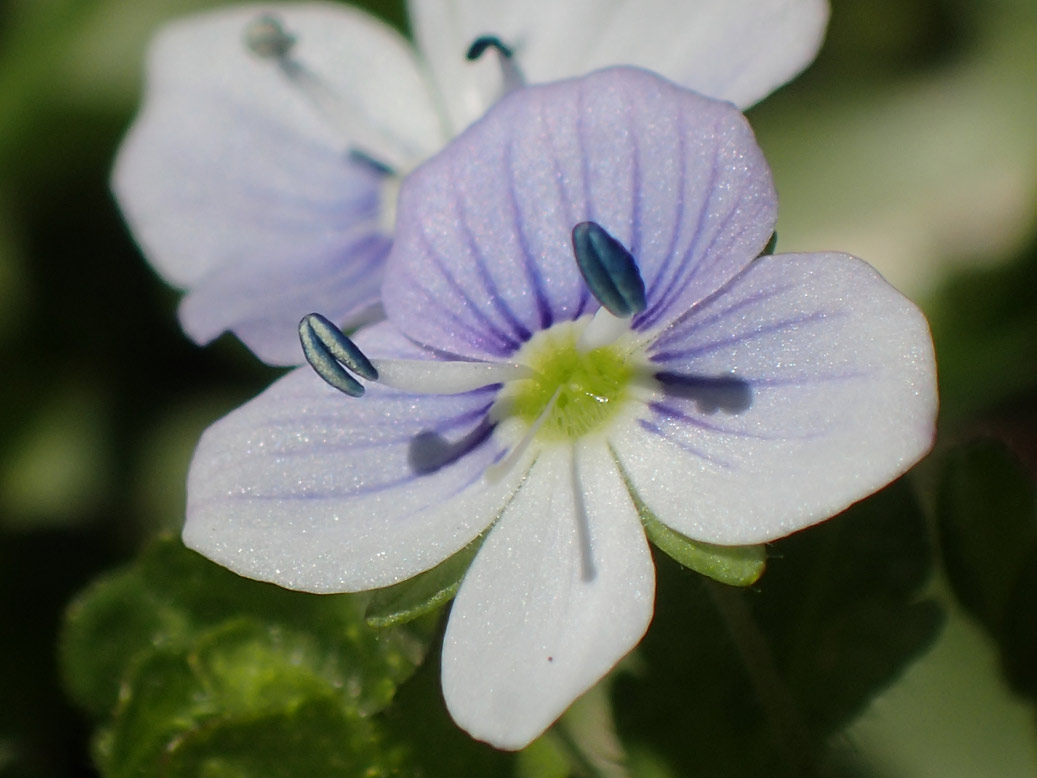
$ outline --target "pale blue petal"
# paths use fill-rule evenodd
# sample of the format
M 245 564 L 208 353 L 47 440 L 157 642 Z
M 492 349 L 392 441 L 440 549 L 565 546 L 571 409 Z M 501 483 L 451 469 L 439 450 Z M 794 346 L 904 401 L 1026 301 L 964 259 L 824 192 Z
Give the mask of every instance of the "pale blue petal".
M 533 332 L 597 309 L 575 265 L 571 229 L 585 219 L 599 223 L 634 254 L 646 283 L 649 308 L 634 321 L 637 327 L 659 327 L 726 282 L 760 252 L 772 232 L 777 202 L 768 168 L 745 120 L 731 105 L 702 98 L 638 69 L 615 68 L 580 79 L 520 90 L 501 101 L 489 114 L 411 176 L 400 194 L 397 238 L 383 295 L 388 314 L 410 337 L 441 349 L 474 358 L 498 358 L 514 351 Z
M 240 574 L 291 588 L 317 592 L 357 591 L 389 585 L 430 568 L 463 547 L 496 518 L 523 474 L 517 471 L 495 483 L 486 483 L 482 472 L 504 453 L 485 417 L 496 392 L 491 388 L 454 396 L 415 396 L 369 384 L 364 398 L 348 398 L 327 385 L 307 367 L 297 370 L 207 430 L 196 451 L 189 475 L 185 544 Z M 384 323 L 362 330 L 356 341 L 368 353 L 400 358 L 428 358 Z M 439 440 L 438 454 L 419 444 L 432 436 Z M 442 455 L 448 443 L 455 447 Z
M 896 478 L 921 458 L 932 445 L 937 405 L 935 364 L 931 339 L 923 314 L 862 261 L 839 253 L 764 257 L 666 333 L 648 350 L 654 365 L 663 375 L 663 386 L 638 422 L 629 423 L 611 439 L 618 456 L 643 501 L 663 522 L 689 537 L 719 544 L 755 544 L 781 537 L 832 515 Z
M 544 731 L 572 702 L 610 670 L 641 639 L 651 618 L 654 599 L 654 569 L 637 512 L 605 447 L 588 443 L 575 452 L 565 446 L 543 450 L 513 501 L 489 535 L 465 577 L 452 609 L 444 640 L 442 682 L 446 702 L 457 723 L 475 737 L 501 748 L 520 749 Z
M 166 280 L 190 293 L 180 314 L 189 336 L 204 344 L 226 330 L 234 330 L 262 359 L 282 365 L 300 362 L 294 326 L 304 314 L 318 309 L 340 322 L 352 310 L 376 300 L 383 258 L 389 245 L 382 199 L 385 172 L 350 157 L 351 134 L 327 115 L 273 62 L 250 55 L 243 41 L 246 27 L 263 13 L 274 13 L 298 40 L 291 56 L 321 78 L 371 125 L 402 125 L 403 145 L 425 155 L 438 144 L 438 126 L 421 76 L 407 43 L 392 29 L 355 9 L 325 4 L 240 6 L 198 15 L 165 27 L 150 49 L 145 102 L 119 152 L 112 182 L 120 207 L 146 257 Z M 401 104 L 387 98 L 372 73 L 391 83 Z
M 479 35 L 494 34 L 513 49 L 520 66 L 530 82 L 545 82 L 580 75 L 597 68 L 620 64 L 639 65 L 708 96 L 731 101 L 744 108 L 767 95 L 806 67 L 814 58 L 823 38 L 829 10 L 825 0 L 578 0 L 408 0 L 413 29 L 455 119 L 462 127 L 473 118 L 472 106 L 487 105 L 495 96 L 492 69 L 475 67 L 458 55 Z

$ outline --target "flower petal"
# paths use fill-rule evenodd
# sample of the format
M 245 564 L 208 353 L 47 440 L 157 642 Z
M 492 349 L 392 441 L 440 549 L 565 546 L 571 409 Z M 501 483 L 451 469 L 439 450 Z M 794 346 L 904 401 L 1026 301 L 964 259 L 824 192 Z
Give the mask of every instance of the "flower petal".
M 551 81 L 582 74 L 609 65 L 628 64 L 644 67 L 708 96 L 731 101 L 744 108 L 751 105 L 797 74 L 813 60 L 822 41 L 829 11 L 826 0 L 609 0 L 527 0 L 521 3 L 485 0 L 410 0 L 409 5 L 416 35 L 444 92 L 459 78 L 466 79 L 469 90 L 486 87 L 476 75 L 462 71 L 462 53 L 475 37 L 492 33 L 513 48 L 523 71 L 531 82 Z
M 193 285 L 180 304 L 179 315 L 183 330 L 198 344 L 209 343 L 224 331 L 233 331 L 256 355 L 271 365 L 291 365 L 303 362 L 298 337 L 298 323 L 302 317 L 317 310 L 347 330 L 378 317 L 378 298 L 391 241 L 371 222 L 360 221 L 350 231 L 347 223 L 357 215 L 343 204 L 336 228 L 329 228 L 329 219 L 300 208 L 295 214 L 299 220 L 293 225 L 287 205 L 258 228 L 249 216 L 236 225 L 241 231 L 233 261 L 229 250 L 226 255 L 229 261 Z M 341 187 L 335 195 L 342 197 L 347 192 Z
M 419 398 L 372 384 L 362 399 L 347 398 L 328 386 L 306 367 L 281 379 L 260 396 L 207 429 L 196 451 L 188 479 L 188 504 L 184 543 L 240 574 L 295 589 L 319 592 L 355 591 L 386 586 L 431 568 L 464 546 L 495 519 L 522 477 L 521 471 L 491 485 L 481 475 L 503 453 L 484 417 L 496 394 L 492 389 L 457 395 Z M 360 347 L 396 358 L 416 358 L 422 355 L 384 323 L 363 330 L 356 338 Z
M 389 315 L 409 336 L 425 344 L 470 358 L 491 360 L 511 353 L 534 332 L 561 320 L 572 320 L 597 308 L 580 275 L 573 253 L 571 231 L 579 221 L 595 221 L 634 254 L 646 285 L 648 309 L 635 320 L 635 327 L 660 326 L 724 284 L 761 251 L 772 232 L 777 205 L 769 170 L 745 120 L 730 104 L 709 100 L 634 68 L 615 68 L 580 79 L 521 90 L 500 101 L 489 114 L 412 175 L 401 190 L 397 236 L 382 297 Z
M 924 315 L 864 262 L 844 254 L 774 255 L 760 258 L 718 295 L 704 302 L 652 346 L 650 353 L 664 387 L 639 423 L 629 424 L 611 440 L 618 458 L 643 502 L 660 520 L 693 539 L 728 545 L 756 544 L 783 536 L 834 514 L 901 475 L 930 449 L 933 439 L 937 400 L 933 348 Z
M 246 27 L 264 13 L 274 13 L 298 40 L 290 56 L 318 76 L 368 123 L 387 127 L 420 156 L 435 148 L 439 136 L 433 109 L 409 46 L 393 29 L 362 13 L 339 5 L 307 5 L 251 5 L 199 15 L 166 27 L 150 50 L 146 99 L 118 155 L 112 183 L 125 217 L 148 259 L 168 282 L 195 292 L 182 309 L 183 324 L 194 339 L 206 343 L 225 329 L 235 329 L 261 357 L 276 363 L 299 363 L 294 324 L 305 314 L 317 309 L 340 321 L 354 307 L 376 298 L 382 258 L 388 247 L 380 212 L 385 172 L 349 156 L 352 140 L 273 62 L 248 53 L 243 38 Z M 362 149 L 376 157 L 392 149 L 366 147 Z
M 442 683 L 447 704 L 456 722 L 475 737 L 502 748 L 519 749 L 540 734 L 578 697 L 606 673 L 641 639 L 651 618 L 654 598 L 654 572 L 644 533 L 619 473 L 604 447 L 592 444 L 581 447 L 574 456 L 567 446 L 542 451 L 526 481 L 487 538 L 462 583 L 451 613 L 444 641 Z

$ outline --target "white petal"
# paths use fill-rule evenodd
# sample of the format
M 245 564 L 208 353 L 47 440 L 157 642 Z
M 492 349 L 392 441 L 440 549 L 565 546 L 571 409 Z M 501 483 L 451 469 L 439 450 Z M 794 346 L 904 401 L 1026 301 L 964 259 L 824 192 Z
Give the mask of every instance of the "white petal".
M 471 9 L 453 0 L 412 0 L 408 4 L 411 26 L 419 49 L 429 67 L 440 101 L 440 109 L 451 136 L 459 133 L 480 116 L 501 96 L 501 71 L 494 52 L 488 51 L 476 62 L 466 59 L 467 49 L 478 36 L 492 32 L 486 28 L 472 34 Z
M 694 539 L 723 544 L 755 544 L 781 537 L 834 514 L 894 479 L 921 458 L 932 446 L 937 401 L 934 354 L 926 322 L 921 312 L 864 262 L 841 254 L 767 256 L 757 260 L 721 294 L 707 301 L 651 348 L 656 369 L 680 374 L 697 381 L 659 396 L 640 423 L 628 424 L 611 439 L 617 455 L 647 507 L 665 523 Z
M 708 96 L 729 100 L 744 108 L 751 105 L 797 74 L 813 60 L 821 43 L 828 18 L 827 0 L 576 0 L 527 0 L 521 3 L 492 0 L 413 0 L 409 3 L 417 37 L 445 91 L 456 77 L 463 50 L 478 35 L 495 34 L 515 50 L 520 65 L 531 82 L 550 81 L 578 75 L 609 65 L 624 64 L 642 66 Z M 487 92 L 488 77 L 473 76 L 470 71 L 462 76 Z M 449 45 L 441 43 L 447 35 L 451 36 Z
M 573 258 L 572 229 L 580 221 L 595 220 L 636 257 L 650 307 L 633 319 L 634 328 L 655 328 L 668 322 L 730 280 L 761 252 L 772 233 L 778 204 L 770 173 L 745 118 L 730 104 L 701 97 L 639 68 L 612 68 L 583 78 L 522 89 L 501 101 L 481 120 L 411 175 L 400 193 L 396 240 L 389 259 L 383 299 L 387 313 L 413 340 L 471 359 L 506 359 L 535 332 L 557 321 L 574 319 L 597 308 Z
M 605 674 L 640 640 L 650 622 L 654 598 L 654 572 L 643 530 L 622 480 L 604 447 L 588 445 L 575 452 L 578 487 L 574 490 L 573 455 L 564 447 L 542 452 L 526 481 L 483 545 L 464 579 L 451 613 L 444 641 L 442 683 L 447 704 L 457 723 L 475 737 L 501 748 L 520 749 L 547 728 L 579 696 Z
M 189 472 L 187 518 L 184 534 L 185 544 L 240 574 L 295 589 L 318 592 L 356 591 L 389 585 L 428 569 L 460 549 L 496 518 L 523 475 L 519 470 L 499 482 L 489 483 L 481 476 L 488 465 L 500 457 L 503 449 L 483 422 L 496 394 L 490 389 L 463 395 L 417 397 L 371 384 L 363 398 L 348 398 L 328 386 L 306 366 L 281 379 L 260 396 L 210 427 L 199 444 Z M 418 350 L 396 335 L 385 322 L 357 334 L 360 347 L 399 358 L 418 358 Z M 432 432 L 441 441 L 416 450 L 415 443 Z
M 262 13 L 275 13 L 298 41 L 290 56 L 314 72 L 370 123 L 387 126 L 421 157 L 438 143 L 438 126 L 423 79 L 407 42 L 388 26 L 356 10 L 329 4 L 243 6 L 195 16 L 164 28 L 150 48 L 146 100 L 119 153 L 112 181 L 117 200 L 147 258 L 168 282 L 195 292 L 181 310 L 185 329 L 201 343 L 233 328 L 262 357 L 275 362 L 298 362 L 299 351 L 292 344 L 294 325 L 305 313 L 319 310 L 337 320 L 375 294 L 388 241 L 380 215 L 383 178 L 371 166 L 348 159 L 351 142 L 271 60 L 261 60 L 247 51 L 243 39 L 246 27 Z M 364 148 L 376 157 L 391 148 Z

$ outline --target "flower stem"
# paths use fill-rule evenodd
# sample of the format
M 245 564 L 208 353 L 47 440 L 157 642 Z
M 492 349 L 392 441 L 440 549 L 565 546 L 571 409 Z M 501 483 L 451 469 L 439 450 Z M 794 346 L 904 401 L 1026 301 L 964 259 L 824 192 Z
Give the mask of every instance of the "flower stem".
M 557 744 L 569 760 L 575 775 L 585 778 L 631 778 L 625 765 L 626 757 L 623 747 L 616 733 L 612 710 L 610 681 L 606 680 L 594 687 L 577 700 L 551 730 Z
M 799 712 L 793 696 L 779 673 L 767 642 L 746 604 L 742 591 L 735 588 L 707 580 L 705 586 L 737 649 L 765 713 L 772 738 L 786 762 L 789 774 L 806 778 L 819 775 L 814 756 L 814 750 L 808 727 Z

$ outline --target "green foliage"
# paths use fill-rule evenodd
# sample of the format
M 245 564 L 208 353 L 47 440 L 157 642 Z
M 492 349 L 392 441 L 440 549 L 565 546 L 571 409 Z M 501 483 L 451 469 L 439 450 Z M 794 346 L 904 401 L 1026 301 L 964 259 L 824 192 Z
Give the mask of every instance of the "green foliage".
M 656 618 L 639 651 L 640 665 L 636 675 L 617 679 L 615 709 L 621 737 L 634 752 L 660 754 L 676 775 L 805 776 L 822 775 L 832 758 L 827 742 L 933 641 L 942 619 L 936 604 L 918 596 L 931 571 L 931 554 L 924 517 L 909 486 L 903 480 L 823 524 L 773 544 L 768 571 L 754 588 L 739 589 L 697 580 L 659 555 Z
M 1016 690 L 1037 701 L 1037 621 L 1034 616 L 1037 612 L 1037 489 L 1032 474 L 1028 473 L 1004 446 L 992 440 L 976 441 L 953 451 L 946 460 L 940 486 L 938 512 L 940 536 L 948 578 L 961 604 L 978 619 L 997 641 L 1006 675 Z
M 390 703 L 398 687 L 422 660 L 431 636 L 428 625 L 418 621 L 407 628 L 373 631 L 363 621 L 365 598 L 347 595 L 321 596 L 298 593 L 244 579 L 185 549 L 177 539 L 163 539 L 154 544 L 132 566 L 98 581 L 70 606 L 61 647 L 62 664 L 67 686 L 76 701 L 103 723 L 95 747 L 96 762 L 105 776 L 153 775 L 190 776 L 389 775 L 410 757 L 403 743 L 387 744 L 375 715 Z
M 1034 304 L 1033 291 L 1037 286 L 1037 243 L 1032 245 L 1010 264 L 993 268 L 981 267 L 960 273 L 948 282 L 929 312 L 930 322 L 939 363 L 942 419 L 944 423 L 960 420 L 1017 397 L 1031 395 L 1037 382 L 1037 361 L 1034 357 L 1037 340 L 1037 308 Z
M 144 775 L 233 777 L 422 775 L 431 778 L 461 775 L 597 774 L 593 761 L 604 736 L 615 752 L 635 754 L 626 768 L 617 763 L 609 774 L 692 774 L 810 776 L 828 757 L 825 744 L 933 638 L 940 620 L 934 604 L 917 598 L 930 569 L 930 551 L 920 511 L 907 484 L 898 483 L 828 523 L 774 544 L 769 573 L 752 589 L 706 581 L 660 554 L 657 614 L 652 628 L 633 661 L 593 694 L 605 706 L 585 704 L 584 723 L 615 718 L 617 725 L 581 727 L 575 712 L 518 758 L 474 741 L 453 724 L 440 696 L 438 655 L 415 671 L 432 639 L 428 618 L 374 630 L 367 623 L 373 614 L 394 625 L 455 585 L 468 561 L 463 556 L 425 581 L 412 582 L 372 608 L 367 597 L 303 595 L 241 578 L 164 538 L 151 546 L 134 564 L 95 583 L 69 609 L 62 644 L 62 664 L 70 693 L 100 724 L 94 745 L 95 761 L 105 778 Z M 744 552 L 762 568 L 762 552 Z

